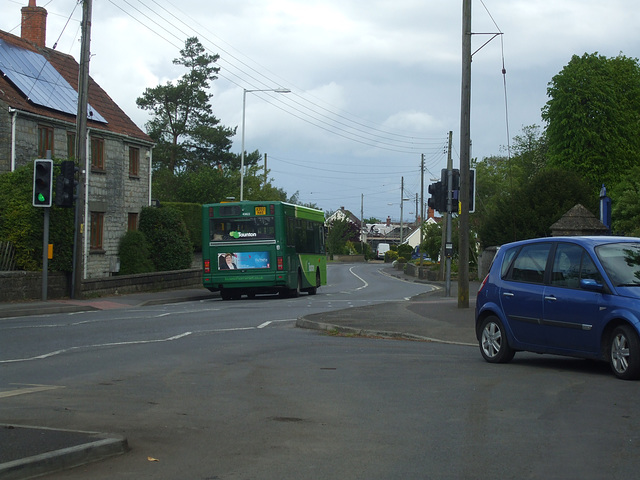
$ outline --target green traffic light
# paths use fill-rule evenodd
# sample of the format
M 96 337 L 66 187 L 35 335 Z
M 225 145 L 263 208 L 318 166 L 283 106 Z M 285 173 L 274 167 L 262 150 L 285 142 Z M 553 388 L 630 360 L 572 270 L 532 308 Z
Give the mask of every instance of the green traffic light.
M 45 196 L 41 193 L 39 193 L 38 196 L 38 201 L 44 203 L 45 201 Z

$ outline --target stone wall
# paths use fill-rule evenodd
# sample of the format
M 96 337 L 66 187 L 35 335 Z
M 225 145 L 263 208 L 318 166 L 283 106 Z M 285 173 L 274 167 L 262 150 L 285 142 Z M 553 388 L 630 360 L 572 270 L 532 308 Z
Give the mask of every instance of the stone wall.
M 186 270 L 159 272 L 145 274 L 114 276 L 105 278 L 85 280 L 82 285 L 82 296 L 88 298 L 101 296 L 134 293 L 182 288 L 196 288 L 202 286 L 202 268 Z M 0 302 L 35 300 L 42 300 L 42 278 L 40 272 L 29 272 L 16 271 L 12 272 L 0 272 Z M 70 279 L 68 275 L 57 273 L 49 273 L 47 280 L 48 285 L 47 294 L 47 299 L 56 299 L 68 297 L 70 289 Z

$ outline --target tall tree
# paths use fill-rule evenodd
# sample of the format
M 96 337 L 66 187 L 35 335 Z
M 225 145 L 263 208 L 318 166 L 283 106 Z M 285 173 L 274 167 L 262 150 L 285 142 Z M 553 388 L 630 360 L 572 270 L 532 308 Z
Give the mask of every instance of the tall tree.
M 549 159 L 551 163 L 564 169 L 579 172 L 589 181 L 595 192 L 603 182 L 608 186 L 614 185 L 630 171 L 633 166 L 638 164 L 640 156 L 640 136 L 637 131 L 640 124 L 640 66 L 637 60 L 620 55 L 612 59 L 596 54 L 585 54 L 581 57 L 574 56 L 558 75 L 554 76 L 547 89 L 548 101 L 542 111 L 542 117 L 547 124 L 546 131 Z
M 209 55 L 195 36 L 186 40 L 184 49 L 180 51 L 181 57 L 173 60 L 174 64 L 184 66 L 188 71 L 174 83 L 170 81 L 163 85 L 147 89 L 136 101 L 139 108 L 150 111 L 153 117 L 147 124 L 147 131 L 157 144 L 154 150 L 154 169 L 167 168 L 172 174 L 185 169 L 196 170 L 202 166 L 214 166 L 218 164 L 229 164 L 233 157 L 229 152 L 232 143 L 230 138 L 236 130 L 219 125 L 219 120 L 213 115 L 210 101 L 213 95 L 207 92 L 211 81 L 216 79 L 219 68 L 215 64 L 220 55 Z

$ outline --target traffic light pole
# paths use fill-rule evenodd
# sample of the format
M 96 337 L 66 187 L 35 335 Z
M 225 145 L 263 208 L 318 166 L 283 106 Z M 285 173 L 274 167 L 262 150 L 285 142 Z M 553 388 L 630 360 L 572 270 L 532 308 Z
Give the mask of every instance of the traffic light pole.
M 50 208 L 45 206 L 44 211 L 43 241 L 42 265 L 43 263 L 42 272 L 42 300 L 45 301 L 47 300 L 48 283 L 48 255 L 49 235 L 50 213 Z

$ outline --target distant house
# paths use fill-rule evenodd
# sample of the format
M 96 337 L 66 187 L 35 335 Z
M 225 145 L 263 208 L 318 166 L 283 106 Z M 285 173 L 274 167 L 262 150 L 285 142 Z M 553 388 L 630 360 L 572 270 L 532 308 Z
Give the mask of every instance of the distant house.
M 48 150 L 54 160 L 75 159 L 77 98 L 79 66 L 74 58 L 45 46 L 47 10 L 36 5 L 36 0 L 29 0 L 29 5 L 22 8 L 22 28 L 20 37 L 0 31 L 0 142 L 0 173 L 9 172 L 38 158 L 45 158 Z M 153 142 L 118 106 L 94 80 L 90 78 L 88 94 L 87 164 L 82 169 L 86 171 L 85 189 L 88 193 L 84 207 L 85 229 L 83 250 L 84 266 L 83 278 L 107 277 L 117 269 L 117 249 L 120 238 L 128 229 L 136 229 L 141 208 L 151 204 L 151 162 Z
M 337 220 L 346 220 L 354 224 L 360 231 L 361 227 L 361 220 L 348 210 L 346 210 L 343 206 L 338 210 L 337 210 L 330 216 L 325 220 L 325 225 L 329 225 Z
M 407 244 L 414 248 L 420 244 L 420 228 L 416 228 L 404 239 L 403 243 Z M 426 224 L 437 224 L 436 220 L 432 217 L 429 217 L 425 223 Z

